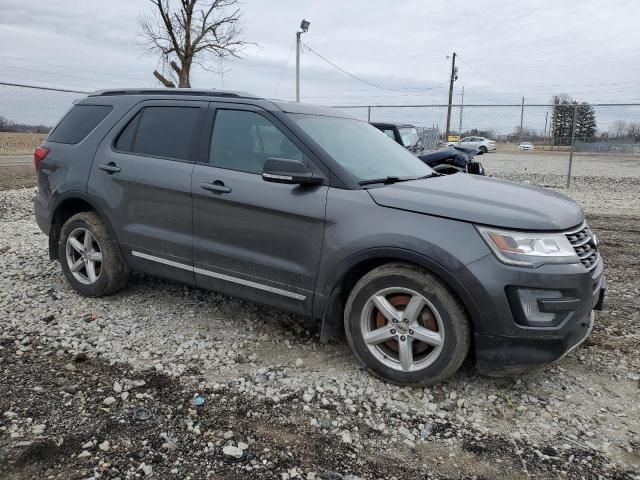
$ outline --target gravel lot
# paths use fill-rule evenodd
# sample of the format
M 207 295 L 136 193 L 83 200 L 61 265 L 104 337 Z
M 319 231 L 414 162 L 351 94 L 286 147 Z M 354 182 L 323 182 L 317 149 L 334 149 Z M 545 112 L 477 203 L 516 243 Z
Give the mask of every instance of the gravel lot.
M 630 175 L 596 180 L 599 209 L 587 207 L 591 226 L 601 236 L 609 283 L 605 310 L 596 314 L 595 332 L 581 348 L 545 371 L 519 380 L 482 378 L 468 364 L 449 382 L 427 389 L 399 388 L 378 381 L 357 365 L 344 340 L 321 346 L 316 323 L 268 307 L 143 276 L 133 276 L 127 290 L 105 299 L 86 299 L 75 294 L 66 283 L 58 264 L 47 259 L 47 241 L 32 219 L 33 189 L 0 191 L 0 392 L 0 478 L 298 478 L 315 479 L 367 478 L 510 479 L 515 478 L 640 479 L 640 286 L 638 252 L 640 245 L 640 212 L 636 182 L 617 197 L 603 185 L 621 185 Z M 490 170 L 501 154 L 483 156 Z M 577 188 L 586 198 L 594 191 Z M 201 394 L 203 406 L 193 399 Z

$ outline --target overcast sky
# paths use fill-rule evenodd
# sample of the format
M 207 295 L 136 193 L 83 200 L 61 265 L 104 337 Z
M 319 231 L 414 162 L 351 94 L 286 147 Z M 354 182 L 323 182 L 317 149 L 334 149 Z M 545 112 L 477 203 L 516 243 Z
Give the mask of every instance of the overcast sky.
M 225 63 L 224 88 L 248 91 L 265 97 L 294 98 L 295 32 L 303 16 L 312 23 L 302 40 L 328 59 L 356 75 L 376 84 L 402 90 L 431 88 L 420 92 L 392 91 L 374 88 L 351 78 L 331 67 L 308 51 L 302 53 L 302 101 L 325 104 L 446 104 L 450 61 L 445 57 L 455 50 L 459 55 L 459 78 L 455 90 L 457 102 L 462 85 L 465 89 L 465 103 L 519 103 L 524 95 L 528 103 L 547 103 L 552 95 L 565 92 L 582 101 L 640 101 L 640 34 L 639 30 L 640 6 L 636 0 L 603 2 L 583 0 L 520 2 L 512 0 L 477 1 L 371 0 L 246 0 L 241 6 L 246 40 L 257 44 L 246 49 L 241 60 Z M 144 57 L 137 41 L 139 12 L 150 12 L 153 6 L 146 0 L 0 0 L 0 81 L 72 88 L 83 90 L 133 86 L 159 86 L 152 75 L 158 59 Z M 224 83 L 220 75 L 196 69 L 191 82 L 193 87 L 220 88 Z

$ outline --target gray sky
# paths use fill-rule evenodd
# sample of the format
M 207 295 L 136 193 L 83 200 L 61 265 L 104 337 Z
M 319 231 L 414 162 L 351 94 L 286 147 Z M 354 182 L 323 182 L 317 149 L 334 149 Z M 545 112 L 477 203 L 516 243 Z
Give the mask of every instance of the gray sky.
M 258 45 L 247 47 L 241 60 L 225 63 L 224 87 L 288 100 L 294 97 L 294 70 L 295 54 L 292 50 L 296 28 L 303 17 L 311 21 L 310 31 L 302 36 L 305 43 L 336 64 L 371 82 L 396 89 L 432 88 L 421 92 L 395 92 L 373 88 L 346 76 L 307 51 L 302 54 L 302 101 L 325 104 L 446 104 L 449 63 L 445 56 L 456 50 L 460 57 L 456 97 L 465 85 L 465 103 L 519 103 L 524 95 L 528 103 L 547 103 L 553 94 L 565 92 L 583 101 L 640 101 L 640 34 L 638 24 L 640 5 L 636 0 L 606 2 L 581 0 L 522 2 L 510 0 L 496 0 L 484 2 L 393 0 L 344 1 L 326 0 L 248 0 L 242 5 L 245 39 Z M 152 11 L 152 4 L 143 0 L 56 0 L 0 0 L 0 81 L 73 88 L 84 90 L 133 86 L 159 86 L 151 74 L 158 59 L 144 57 L 137 43 L 139 12 Z M 223 79 L 216 74 L 196 69 L 192 81 L 193 87 L 221 88 Z

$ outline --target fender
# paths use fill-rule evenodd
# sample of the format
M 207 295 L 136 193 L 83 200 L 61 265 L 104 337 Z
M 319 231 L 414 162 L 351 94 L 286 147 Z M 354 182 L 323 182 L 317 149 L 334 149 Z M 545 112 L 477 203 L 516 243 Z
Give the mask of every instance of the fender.
M 59 228 L 54 229 L 54 218 L 60 206 L 67 200 L 78 199 L 83 201 L 90 205 L 98 214 L 105 223 L 111 238 L 116 239 L 116 246 L 122 255 L 119 242 L 116 235 L 109 218 L 102 209 L 98 207 L 92 197 L 85 192 L 75 190 L 71 190 L 65 192 L 57 197 L 53 203 L 53 208 L 50 209 L 49 222 L 51 226 L 49 237 L 49 256 L 50 260 L 54 260 L 58 259 L 58 252 L 57 245 L 59 238 L 59 233 L 62 225 L 59 225 Z
M 484 331 L 483 320 L 478 307 L 473 297 L 458 277 L 465 276 L 464 266 L 453 272 L 447 269 L 433 259 L 414 251 L 395 247 L 378 247 L 364 250 L 350 256 L 341 262 L 329 276 L 324 286 L 316 293 L 313 308 L 314 317 L 322 319 L 321 341 L 335 337 L 338 331 L 342 330 L 342 319 L 344 296 L 347 292 L 342 292 L 342 283 L 350 271 L 359 264 L 378 259 L 392 261 L 403 261 L 421 266 L 442 280 L 459 298 L 468 312 L 475 331 Z

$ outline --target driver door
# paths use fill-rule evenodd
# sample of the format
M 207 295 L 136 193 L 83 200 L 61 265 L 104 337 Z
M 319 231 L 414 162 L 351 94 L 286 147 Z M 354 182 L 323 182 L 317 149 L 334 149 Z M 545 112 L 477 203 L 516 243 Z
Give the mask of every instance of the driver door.
M 313 168 L 306 148 L 270 113 L 257 107 L 234 104 L 211 104 L 212 128 L 206 135 L 206 158 L 194 167 L 191 190 L 193 199 L 194 261 L 196 280 L 203 287 L 304 313 L 310 313 L 325 228 L 325 208 L 328 189 L 327 185 L 289 185 L 263 181 L 261 174 L 266 158 L 275 157 L 303 160 Z

